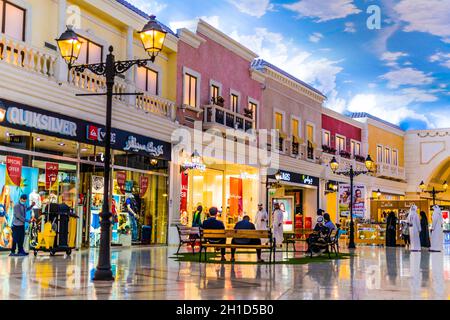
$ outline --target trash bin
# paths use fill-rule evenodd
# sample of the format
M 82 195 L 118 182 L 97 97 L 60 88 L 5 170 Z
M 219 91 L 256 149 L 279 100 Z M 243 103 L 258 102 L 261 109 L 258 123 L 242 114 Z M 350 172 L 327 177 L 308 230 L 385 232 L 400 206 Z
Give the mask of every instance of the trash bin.
M 151 240 L 151 226 L 142 226 L 142 234 L 141 243 L 144 244 L 150 244 Z

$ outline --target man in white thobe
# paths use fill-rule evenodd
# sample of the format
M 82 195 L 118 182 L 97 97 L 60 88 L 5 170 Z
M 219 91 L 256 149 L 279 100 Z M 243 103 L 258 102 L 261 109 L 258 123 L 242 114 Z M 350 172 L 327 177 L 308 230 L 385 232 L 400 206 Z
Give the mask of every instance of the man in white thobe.
M 415 252 L 420 252 L 421 250 L 420 236 L 421 226 L 419 217 L 417 213 L 417 206 L 413 204 L 410 209 L 410 211 L 407 220 L 409 225 L 410 235 L 410 239 L 411 243 L 410 247 L 410 251 Z
M 258 206 L 258 210 L 255 217 L 255 224 L 256 230 L 267 230 L 268 228 L 268 221 L 269 219 L 267 211 L 263 209 L 263 204 L 260 203 Z
M 431 252 L 439 252 L 443 251 L 443 219 L 441 210 L 439 206 L 435 205 L 433 208 L 432 222 L 431 235 L 431 246 L 429 250 Z
M 275 208 L 272 215 L 272 221 L 273 235 L 275 242 L 277 246 L 282 246 L 283 240 L 283 211 L 280 210 L 280 206 L 277 202 L 274 206 Z

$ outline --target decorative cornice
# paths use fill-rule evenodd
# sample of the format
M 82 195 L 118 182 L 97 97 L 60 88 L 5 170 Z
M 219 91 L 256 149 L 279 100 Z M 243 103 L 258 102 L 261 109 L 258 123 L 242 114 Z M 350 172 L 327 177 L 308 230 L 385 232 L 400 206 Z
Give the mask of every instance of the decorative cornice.
M 430 131 L 426 130 L 428 131 L 421 131 L 417 132 L 417 136 L 421 137 L 419 138 L 434 137 L 441 137 L 450 136 L 450 130 L 444 132 L 435 130 L 434 131 Z
M 192 32 L 186 28 L 182 28 L 177 31 L 177 34 L 180 40 L 186 43 L 192 47 L 196 49 L 198 49 L 200 45 L 206 41 L 205 39 Z
M 368 120 L 364 121 L 368 124 L 376 127 L 394 134 L 399 136 L 403 137 L 405 136 L 405 132 L 401 130 L 397 129 L 394 128 L 381 122 L 375 120 L 371 118 L 363 118 Z
M 321 104 L 325 101 L 325 98 L 306 87 L 294 81 L 282 74 L 266 66 L 264 69 L 267 77 L 272 79 L 277 82 L 285 86 L 287 86 L 295 91 L 308 97 Z
M 254 69 L 250 69 L 250 73 L 252 80 L 254 80 L 262 84 L 265 84 L 266 76 L 265 74 L 259 71 Z
M 197 33 L 204 35 L 218 43 L 248 61 L 251 62 L 258 57 L 258 55 L 230 37 L 223 33 L 206 22 L 200 18 L 197 28 Z

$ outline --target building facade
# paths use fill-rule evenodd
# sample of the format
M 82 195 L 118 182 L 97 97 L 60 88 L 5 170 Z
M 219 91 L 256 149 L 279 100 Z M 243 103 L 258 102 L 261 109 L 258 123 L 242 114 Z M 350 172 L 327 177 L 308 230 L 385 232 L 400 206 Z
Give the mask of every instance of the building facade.
M 104 62 L 111 44 L 117 59 L 125 60 L 148 57 L 140 45 L 138 33 L 149 20 L 149 16 L 123 1 L 98 0 L 94 1 L 0 0 L 0 6 L 5 9 L 4 28 L 0 34 L 0 175 L 1 205 L 5 212 L 2 234 L 10 235 L 11 209 L 23 192 L 40 201 L 33 209 L 35 214 L 42 214 L 54 203 L 66 204 L 79 215 L 77 247 L 99 245 L 99 214 L 102 198 L 105 108 L 105 97 L 76 97 L 76 94 L 105 92 L 105 79 L 87 71 L 78 73 L 68 69 L 56 48 L 55 39 L 71 24 L 83 43 L 77 64 Z M 112 137 L 113 142 L 112 209 L 116 217 L 113 230 L 113 243 L 126 246 L 135 243 L 167 243 L 170 191 L 171 141 L 169 132 L 176 129 L 176 73 L 177 37 L 168 29 L 164 50 L 148 68 L 136 68 L 116 79 L 114 93 L 140 92 L 144 94 L 137 97 L 116 95 L 113 102 Z M 138 216 L 136 225 L 131 221 L 125 201 L 134 197 L 132 205 Z M 2 240 L 1 247 L 8 249 L 11 243 L 6 235 Z M 12 165 L 22 175 L 11 178 Z

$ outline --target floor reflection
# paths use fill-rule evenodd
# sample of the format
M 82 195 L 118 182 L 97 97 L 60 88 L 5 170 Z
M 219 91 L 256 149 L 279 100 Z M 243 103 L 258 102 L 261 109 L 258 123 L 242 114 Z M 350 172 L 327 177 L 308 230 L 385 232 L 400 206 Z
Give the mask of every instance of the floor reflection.
M 111 254 L 113 272 L 116 280 L 112 283 L 96 283 L 92 281 L 98 257 L 98 250 L 75 251 L 71 257 L 60 255 L 53 257 L 43 254 L 37 257 L 11 258 L 6 254 L 0 254 L 0 298 L 5 299 L 181 299 L 359 299 L 445 299 L 449 297 L 450 287 L 450 259 L 448 247 L 441 253 L 430 253 L 426 251 L 411 253 L 402 248 L 358 247 L 354 256 L 348 259 L 293 265 L 199 263 L 195 262 L 178 262 L 171 258 L 177 248 L 165 247 L 127 249 L 113 248 Z M 244 261 L 254 261 L 254 254 L 243 254 L 238 257 Z M 280 259 L 294 256 L 294 253 L 280 252 Z

